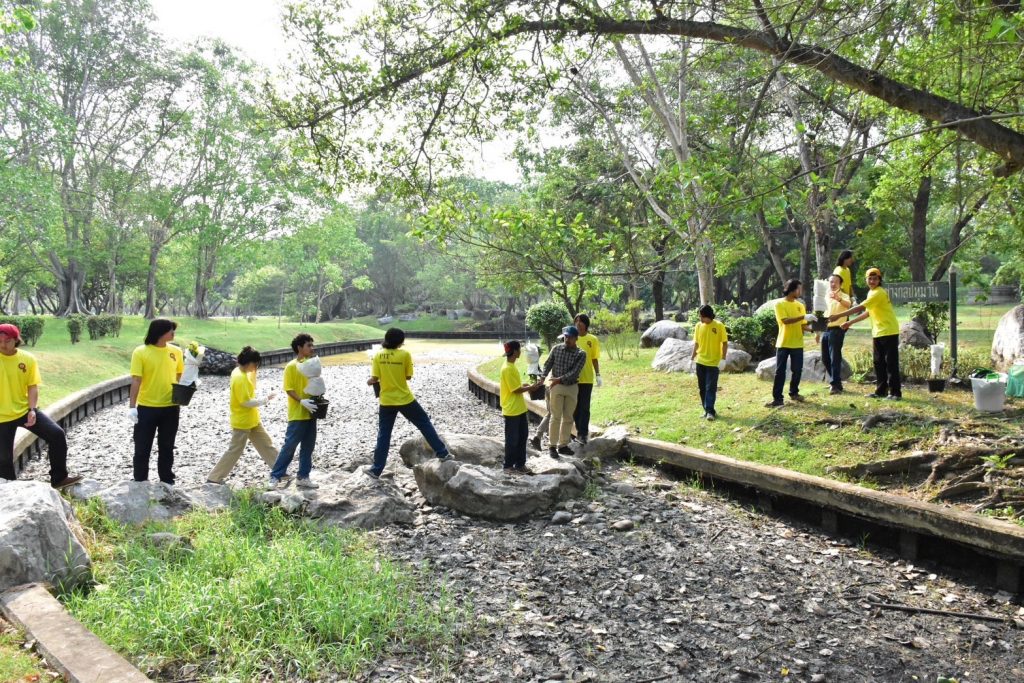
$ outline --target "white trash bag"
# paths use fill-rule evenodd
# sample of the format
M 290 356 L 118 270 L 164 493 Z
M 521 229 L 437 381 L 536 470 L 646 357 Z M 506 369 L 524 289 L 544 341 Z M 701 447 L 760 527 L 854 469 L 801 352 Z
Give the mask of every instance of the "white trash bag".
M 200 367 L 207 348 L 193 342 L 183 349 L 183 353 L 184 369 L 178 383 L 185 386 L 191 386 L 198 379 Z
M 321 377 L 322 369 L 321 361 L 319 356 L 315 356 L 302 362 L 298 363 L 298 369 L 301 374 L 309 379 L 305 389 L 305 393 L 311 396 L 321 396 L 326 392 L 326 387 L 323 378 Z
M 930 365 L 931 375 L 934 377 L 939 377 L 941 373 L 944 353 L 944 344 L 934 344 L 930 346 Z

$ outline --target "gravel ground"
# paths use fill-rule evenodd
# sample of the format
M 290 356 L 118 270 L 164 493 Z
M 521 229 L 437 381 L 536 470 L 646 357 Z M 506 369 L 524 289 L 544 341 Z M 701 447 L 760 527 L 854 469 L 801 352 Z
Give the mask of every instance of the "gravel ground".
M 941 676 L 964 681 L 1024 681 L 1024 610 L 1007 596 L 798 525 L 754 512 L 710 492 L 689 488 L 657 471 L 621 464 L 607 465 L 588 499 L 565 504 L 569 523 L 556 526 L 549 517 L 516 524 L 491 524 L 425 505 L 396 447 L 415 432 L 401 419 L 396 425 L 389 468 L 395 470 L 395 484 L 421 506 L 416 526 L 372 532 L 386 553 L 444 577 L 427 590 L 446 591 L 475 614 L 455 648 L 393 654 L 365 676 L 373 681 L 509 681 L 585 680 L 600 681 L 935 681 Z M 365 382 L 366 366 L 326 367 L 332 413 L 321 426 L 313 470 L 351 469 L 369 461 L 376 433 L 375 401 Z M 440 431 L 501 435 L 500 415 L 476 400 L 466 389 L 466 358 L 426 364 L 419 357 L 413 389 Z M 180 485 L 203 482 L 227 441 L 227 379 L 209 377 L 184 413 L 175 463 Z M 131 478 L 129 426 L 123 410 L 114 409 L 87 419 L 71 431 L 71 469 L 104 482 Z M 878 609 L 870 601 L 1006 617 L 1006 623 Z M 261 484 L 267 470 L 250 448 L 229 481 L 234 487 Z M 262 410 L 269 433 L 279 443 L 285 428 L 282 399 Z M 277 386 L 281 370 L 261 370 L 261 387 Z M 26 476 L 45 480 L 45 464 L 34 462 Z M 613 531 L 612 524 L 628 520 L 629 531 Z

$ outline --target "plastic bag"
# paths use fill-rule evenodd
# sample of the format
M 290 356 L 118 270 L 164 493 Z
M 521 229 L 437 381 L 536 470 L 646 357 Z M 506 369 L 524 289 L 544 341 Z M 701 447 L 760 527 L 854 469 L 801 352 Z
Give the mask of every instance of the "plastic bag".
M 1024 365 L 1014 365 L 1009 368 L 1008 373 L 1006 395 L 1017 398 L 1024 398 Z
M 941 373 L 944 350 L 944 344 L 934 344 L 930 346 L 930 352 L 931 356 L 930 363 L 931 375 L 934 377 L 938 377 Z
M 830 289 L 828 281 L 824 280 L 814 280 L 813 289 L 814 293 L 813 295 L 812 310 L 818 312 L 823 312 L 828 310 L 828 300 Z

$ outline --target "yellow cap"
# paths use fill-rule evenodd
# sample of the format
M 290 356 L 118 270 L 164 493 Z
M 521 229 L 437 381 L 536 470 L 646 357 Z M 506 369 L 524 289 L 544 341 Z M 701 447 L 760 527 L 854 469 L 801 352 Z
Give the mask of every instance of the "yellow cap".
M 872 267 L 867 270 L 865 274 L 865 278 L 869 277 L 872 275 L 876 275 L 880 278 L 882 278 L 882 273 L 880 269 L 876 267 Z

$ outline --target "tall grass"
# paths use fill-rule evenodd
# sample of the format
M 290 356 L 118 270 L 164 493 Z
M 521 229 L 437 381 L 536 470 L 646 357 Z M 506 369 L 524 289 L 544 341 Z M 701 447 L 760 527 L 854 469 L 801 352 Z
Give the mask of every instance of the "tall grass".
M 129 533 L 116 541 L 121 547 L 110 559 L 97 561 L 97 591 L 67 595 L 68 608 L 107 643 L 142 665 L 162 669 L 195 662 L 210 679 L 303 678 L 354 675 L 393 645 L 427 651 L 454 640 L 462 612 L 454 606 L 442 586 L 380 556 L 361 533 L 320 526 L 291 518 L 277 508 L 266 508 L 244 493 L 226 514 L 193 513 L 176 522 L 172 530 L 190 539 L 191 547 L 157 548 L 144 532 Z M 110 530 L 97 532 L 101 540 Z

